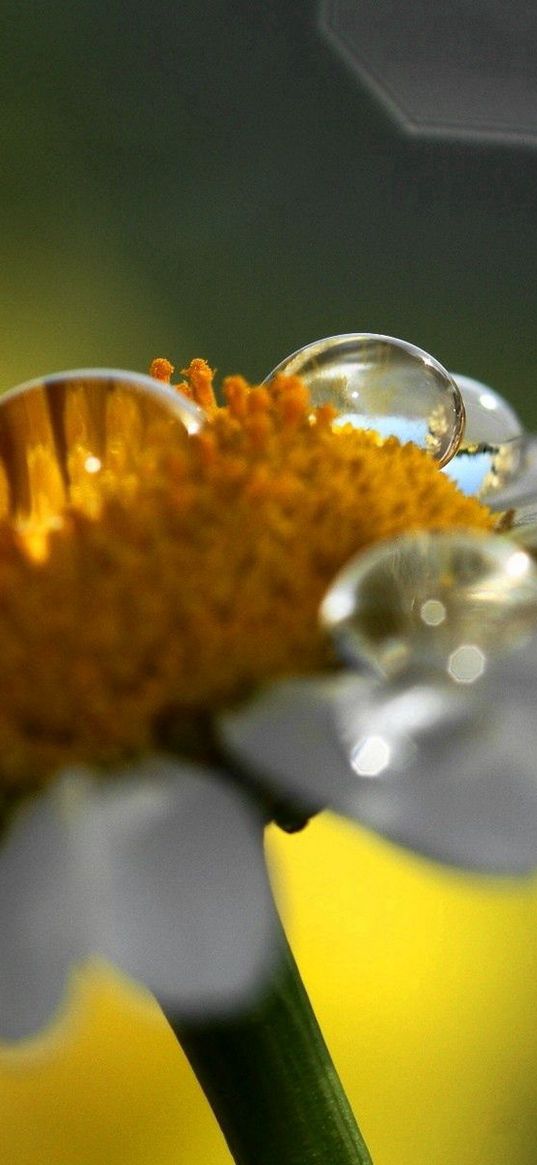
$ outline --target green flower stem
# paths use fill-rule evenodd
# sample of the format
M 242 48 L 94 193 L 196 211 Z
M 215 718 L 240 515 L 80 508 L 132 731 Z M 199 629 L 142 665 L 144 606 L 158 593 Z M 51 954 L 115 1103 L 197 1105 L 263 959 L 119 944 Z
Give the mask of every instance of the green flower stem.
M 215 1113 L 236 1165 L 372 1165 L 370 1156 L 357 1125 L 320 1030 L 291 952 L 285 942 L 280 965 L 268 992 L 255 1009 L 232 1019 L 200 1025 L 177 1023 L 167 1016 Z

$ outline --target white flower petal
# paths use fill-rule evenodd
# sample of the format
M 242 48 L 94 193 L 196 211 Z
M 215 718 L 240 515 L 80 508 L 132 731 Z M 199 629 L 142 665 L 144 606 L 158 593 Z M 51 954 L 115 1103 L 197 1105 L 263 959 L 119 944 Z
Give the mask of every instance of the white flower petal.
M 79 814 L 77 844 L 81 862 L 81 875 L 93 900 L 93 947 L 150 988 L 164 1005 L 185 1017 L 217 1012 L 248 1001 L 259 990 L 271 965 L 274 912 L 263 855 L 261 820 L 241 795 L 207 770 L 154 757 L 136 768 L 131 776 L 87 787 L 84 812 Z
M 265 782 L 285 796 L 295 796 L 304 808 L 314 810 L 329 805 L 343 807 L 352 793 L 355 782 L 345 746 L 337 728 L 340 705 L 350 701 L 360 708 L 367 699 L 373 680 L 351 673 L 346 673 L 336 677 L 292 680 L 273 684 L 265 689 L 249 703 L 219 717 L 219 729 L 225 747 L 253 777 Z
M 303 804 L 317 801 L 335 809 L 403 845 L 442 862 L 492 873 L 525 873 L 537 867 L 537 783 L 534 760 L 537 750 L 537 721 L 519 701 L 499 703 L 502 681 L 495 679 L 493 688 L 485 683 L 468 690 L 446 681 L 430 683 L 405 680 L 383 685 L 348 675 L 328 681 L 298 681 L 275 686 L 246 708 L 222 718 L 221 729 L 228 748 L 245 765 L 281 791 L 299 796 Z
M 17 1039 L 34 1034 L 51 1018 L 61 1002 L 71 965 L 86 955 L 79 928 L 79 913 L 71 877 L 71 854 L 58 796 L 57 791 L 37 798 L 21 807 L 11 823 L 0 850 L 0 941 L 2 953 L 0 961 L 0 1038 Z
M 388 691 L 373 715 L 364 718 L 368 733 L 377 733 L 390 755 L 384 771 L 361 778 L 347 812 L 383 835 L 415 851 L 445 863 L 493 874 L 525 874 L 537 868 L 537 784 L 534 759 L 537 751 L 537 725 L 525 706 L 503 698 L 499 685 L 481 681 L 469 690 L 455 690 L 453 707 L 447 697 L 444 707 L 445 723 L 419 724 L 401 704 L 422 707 L 433 689 L 416 685 L 405 693 Z

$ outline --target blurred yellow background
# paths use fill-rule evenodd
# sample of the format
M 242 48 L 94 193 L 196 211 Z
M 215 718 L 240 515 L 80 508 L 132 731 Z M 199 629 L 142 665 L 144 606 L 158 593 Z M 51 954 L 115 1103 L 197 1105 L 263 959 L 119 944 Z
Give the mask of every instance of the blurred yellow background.
M 487 1161 L 534 1165 L 537 1128 L 537 1037 L 535 1019 L 537 996 L 537 885 L 527 882 L 488 881 L 456 875 L 410 857 L 354 827 L 324 816 L 293 838 L 271 831 L 268 849 L 291 940 L 326 1037 L 378 1165 L 482 1165 Z M 71 1014 L 54 1033 L 20 1049 L 4 1048 L 0 1054 L 1 1165 L 185 1165 L 229 1165 L 230 1159 L 202 1094 L 152 998 L 101 965 L 85 970 L 74 993 Z

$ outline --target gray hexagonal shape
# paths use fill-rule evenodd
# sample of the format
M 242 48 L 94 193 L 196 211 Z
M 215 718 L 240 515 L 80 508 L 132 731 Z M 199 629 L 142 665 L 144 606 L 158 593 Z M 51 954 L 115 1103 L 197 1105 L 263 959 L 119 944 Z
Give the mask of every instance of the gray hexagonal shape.
M 405 132 L 415 135 L 463 137 L 533 143 L 537 142 L 537 6 L 534 0 L 431 0 L 325 0 L 321 3 L 319 17 L 321 32 L 338 53 L 386 107 Z

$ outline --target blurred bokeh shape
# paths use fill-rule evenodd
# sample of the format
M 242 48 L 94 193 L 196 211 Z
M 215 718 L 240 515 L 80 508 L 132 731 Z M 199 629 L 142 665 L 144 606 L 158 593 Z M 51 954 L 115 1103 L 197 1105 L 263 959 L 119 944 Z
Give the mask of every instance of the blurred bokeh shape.
M 377 95 L 407 134 L 462 137 L 529 143 L 537 143 L 537 8 L 528 0 L 453 0 L 447 5 L 418 0 L 324 0 L 320 9 L 320 27 L 323 34 L 369 88 Z

